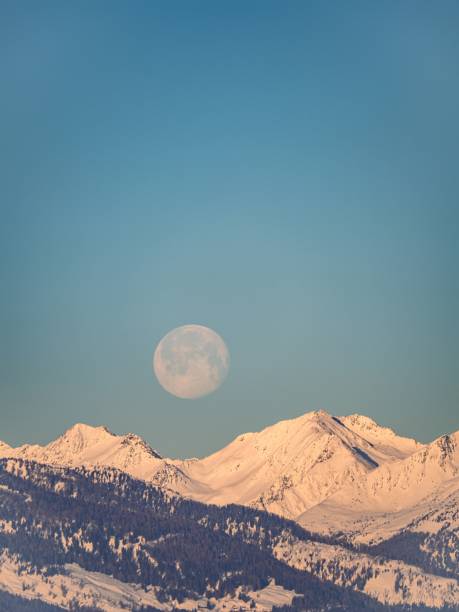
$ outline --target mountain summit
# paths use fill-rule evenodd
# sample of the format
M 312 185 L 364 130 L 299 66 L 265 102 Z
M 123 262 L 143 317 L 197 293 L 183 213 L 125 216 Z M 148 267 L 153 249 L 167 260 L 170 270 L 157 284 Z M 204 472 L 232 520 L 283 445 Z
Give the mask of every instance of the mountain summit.
M 18 457 L 52 465 L 73 466 L 113 467 L 172 491 L 204 502 L 219 504 L 237 503 L 267 510 L 291 518 L 296 518 L 348 486 L 352 488 L 380 467 L 394 465 L 425 448 L 414 440 L 401 437 L 367 417 L 355 414 L 342 417 L 335 417 L 322 410 L 307 413 L 299 417 L 274 424 L 259 432 L 242 434 L 221 450 L 203 459 L 175 460 L 163 458 L 136 434 L 115 435 L 105 427 L 95 427 L 78 423 L 48 445 L 25 445 L 14 449 L 6 445 L 0 447 L 0 456 Z
M 72 467 L 81 465 L 99 467 L 109 466 L 125 471 L 135 477 L 143 479 L 150 479 L 152 475 L 162 467 L 163 462 L 161 456 L 155 451 L 141 438 L 134 434 L 129 434 L 118 436 L 112 433 L 104 426 L 95 427 L 81 423 L 77 423 L 63 433 L 64 434 L 45 446 L 35 445 L 25 445 L 15 448 L 0 446 L 0 456 L 18 457 L 52 465 L 67 466 Z
M 261 508 L 287 517 L 293 518 L 331 496 L 346 484 L 358 481 L 380 466 L 397 461 L 422 448 L 416 441 L 398 436 L 391 430 L 378 426 L 373 420 L 357 415 L 346 417 L 335 417 L 324 411 L 314 411 L 290 420 L 282 421 L 259 432 L 240 435 L 225 448 L 204 459 L 177 463 L 191 479 L 206 486 L 207 491 L 198 497 L 201 501 L 220 504 L 237 503 Z

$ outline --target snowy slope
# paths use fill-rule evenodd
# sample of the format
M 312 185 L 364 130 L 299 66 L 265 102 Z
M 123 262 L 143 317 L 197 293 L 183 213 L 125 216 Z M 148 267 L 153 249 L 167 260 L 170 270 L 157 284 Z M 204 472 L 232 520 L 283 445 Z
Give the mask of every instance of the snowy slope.
M 458 549 L 456 545 L 438 548 L 434 539 L 428 557 L 407 558 L 404 549 L 371 550 L 367 548 L 351 549 L 344 543 L 315 537 L 294 524 L 269 514 L 232 505 L 222 508 L 184 501 L 114 470 L 73 470 L 11 459 L 0 462 L 0 530 L 4 554 L 0 559 L 0 591 L 5 589 L 20 597 L 42 598 L 46 601 L 69 605 L 73 600 L 91 607 L 98 605 L 108 611 L 131 609 L 142 602 L 166 610 L 174 609 L 176 597 L 186 597 L 186 609 L 242 609 L 269 610 L 274 602 L 288 603 L 296 592 L 314 602 L 343 603 L 343 610 L 375 609 L 373 603 L 380 602 L 386 611 L 392 605 L 419 605 L 452 610 L 459 599 L 458 568 L 429 563 L 429 556 L 453 561 Z M 440 520 L 445 527 L 445 516 L 430 515 L 423 520 Z M 269 576 L 276 579 L 260 591 Z M 227 579 L 231 581 L 220 591 L 221 586 Z M 272 564 L 273 556 L 281 565 Z
M 338 546 L 313 542 L 302 542 L 290 537 L 287 541 L 279 542 L 273 552 L 277 558 L 298 569 L 312 573 L 324 580 L 329 580 L 342 587 L 360 590 L 385 605 L 425 605 L 434 607 L 451 606 L 459 601 L 459 585 L 457 580 L 429 574 L 416 567 L 397 560 L 384 560 L 380 558 L 376 562 L 373 557 Z
M 258 433 L 249 433 L 239 436 L 225 448 L 202 460 L 177 463 L 191 479 L 205 484 L 210 490 L 197 498 L 202 501 L 219 504 L 236 503 L 258 507 L 292 518 L 328 498 L 345 485 L 359 481 L 381 464 L 392 463 L 423 447 L 415 441 L 397 436 L 391 431 L 380 427 L 365 417 L 334 417 L 322 410 L 305 414 L 295 419 L 283 421 L 269 427 Z
M 459 476 L 459 431 L 450 435 L 443 436 L 403 460 L 388 464 L 382 465 L 371 473 L 352 490 L 345 488 L 336 496 L 344 500 L 350 499 L 352 506 L 361 509 L 370 509 L 384 511 L 397 511 L 413 505 L 434 492 L 444 482 Z
M 459 479 L 459 432 L 443 436 L 402 460 L 382 465 L 351 486 L 347 484 L 327 500 L 302 514 L 297 520 L 309 529 L 332 534 L 343 530 L 357 541 L 366 542 L 385 539 L 406 528 L 414 529 L 414 525 L 422 526 L 423 531 L 428 532 L 433 528 L 438 530 L 439 517 L 443 516 L 443 525 L 447 524 L 448 528 L 457 527 Z M 450 520 L 446 521 L 444 514 L 449 507 Z
M 38 600 L 51 604 L 61 606 L 65 609 L 77 609 L 78 606 L 110 612 L 119 612 L 136 609 L 142 606 L 150 606 L 157 610 L 173 611 L 179 606 L 181 610 L 234 609 L 240 610 L 242 604 L 246 604 L 246 608 L 261 612 L 268 612 L 276 605 L 289 605 L 295 595 L 294 591 L 287 590 L 273 582 L 263 589 L 248 592 L 246 599 L 249 604 L 239 598 L 240 589 L 236 590 L 234 597 L 188 599 L 180 603 L 160 601 L 157 596 L 161 590 L 153 586 L 143 588 L 139 585 L 120 581 L 109 575 L 86 570 L 74 563 L 65 565 L 62 572 L 49 575 L 32 567 L 7 550 L 3 550 L 0 556 L 0 591 L 5 591 L 13 595 L 30 600 Z
M 8 557 L 0 568 L 0 590 L 14 584 L 14 593 L 23 596 L 68 596 L 62 589 L 62 576 L 69 576 L 68 571 L 78 579 L 63 586 L 90 606 L 101 596 L 104 602 L 128 599 L 126 609 L 133 609 L 128 600 L 143 595 L 135 585 L 142 586 L 170 609 L 183 609 L 183 598 L 194 609 L 201 598 L 212 599 L 210 607 L 204 602 L 204 609 L 233 609 L 233 604 L 226 600 L 242 589 L 235 609 L 269 609 L 269 601 L 283 603 L 297 592 L 308 605 L 303 609 L 317 609 L 312 603 L 323 602 L 331 605 L 346 602 L 348 610 L 374 610 L 373 602 L 363 595 L 351 592 L 290 567 L 273 558 L 273 547 L 294 532 L 300 540 L 309 541 L 309 536 L 296 525 L 269 514 L 233 505 L 228 507 L 207 506 L 166 494 L 159 489 L 116 470 L 107 468 L 91 470 L 63 468 L 17 459 L 5 459 L 0 462 L 0 520 L 7 528 L 0 524 L 2 551 L 9 550 L 19 563 Z M 180 606 L 173 605 L 179 597 Z
M 424 445 L 413 439 L 399 436 L 392 429 L 378 425 L 374 420 L 364 415 L 354 414 L 338 418 L 345 426 L 361 436 L 372 445 L 379 448 L 381 451 L 394 458 L 402 459 L 421 449 Z

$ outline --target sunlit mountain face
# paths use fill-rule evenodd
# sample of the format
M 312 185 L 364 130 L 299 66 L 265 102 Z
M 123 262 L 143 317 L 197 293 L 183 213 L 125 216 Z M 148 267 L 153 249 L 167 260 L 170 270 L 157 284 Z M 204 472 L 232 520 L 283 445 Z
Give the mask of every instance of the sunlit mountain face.
M 457 609 L 459 598 L 459 432 L 444 436 L 426 445 L 401 436 L 362 415 L 335 416 L 319 411 L 274 424 L 259 432 L 242 434 L 222 450 L 202 459 L 183 460 L 163 458 L 137 434 L 115 435 L 106 428 L 77 424 L 47 446 L 29 445 L 13 448 L 3 442 L 0 447 L 0 600 L 6 609 L 86 609 L 93 610 L 258 609 L 344 610 Z

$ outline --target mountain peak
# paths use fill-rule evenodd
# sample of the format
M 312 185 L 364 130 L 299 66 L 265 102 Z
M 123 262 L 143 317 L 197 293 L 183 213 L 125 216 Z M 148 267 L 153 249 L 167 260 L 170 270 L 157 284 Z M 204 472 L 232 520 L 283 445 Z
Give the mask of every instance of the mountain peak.
M 143 451 L 152 456 L 158 459 L 162 459 L 162 456 L 154 449 L 140 436 L 133 433 L 129 433 L 122 436 L 121 446 L 130 446 L 139 450 L 139 451 Z
M 446 434 L 439 437 L 430 444 L 425 446 L 422 452 L 414 456 L 419 462 L 436 464 L 449 473 L 456 476 L 459 472 L 459 430 L 450 434 Z
M 82 423 L 77 423 L 64 432 L 65 433 L 47 446 L 51 450 L 58 449 L 61 451 L 65 448 L 67 452 L 75 453 L 79 453 L 85 449 L 105 441 L 115 438 L 116 436 L 112 433 L 104 426 L 93 426 Z
M 147 473 L 152 467 L 152 459 L 156 470 L 157 460 L 161 460 L 161 456 L 142 438 L 136 434 L 130 433 L 120 436 L 113 433 L 105 426 L 93 426 L 82 423 L 76 423 L 61 436 L 47 446 L 45 452 L 54 459 L 72 464 L 104 464 L 127 470 L 135 476 Z
M 454 453 L 457 449 L 459 445 L 459 430 L 449 434 L 445 434 L 436 439 L 433 443 L 443 449 L 450 454 Z
M 105 442 L 119 442 L 121 447 L 129 447 L 137 449 L 139 452 L 143 451 L 156 458 L 161 459 L 160 454 L 156 451 L 140 436 L 133 433 L 129 433 L 119 436 L 113 433 L 105 426 L 93 426 L 83 423 L 76 423 L 65 431 L 63 435 L 49 445 L 50 446 L 66 441 L 74 444 L 74 450 L 77 452 L 87 447 Z
M 73 425 L 55 440 L 44 446 L 36 445 L 25 445 L 15 449 L 4 448 L 0 446 L 0 456 L 13 456 L 27 459 L 50 465 L 72 466 L 99 466 L 113 467 L 127 472 L 138 479 L 150 480 L 162 466 L 164 462 L 158 453 L 151 448 L 141 437 L 131 433 L 119 436 L 113 433 L 105 426 L 94 426 L 79 422 Z
M 327 411 L 323 409 L 319 409 L 311 412 L 305 413 L 304 417 L 305 416 L 308 416 L 313 418 L 316 417 L 321 417 L 330 418 L 331 414 L 327 412 Z
M 350 415 L 339 417 L 339 421 L 346 427 L 359 435 L 367 441 L 373 446 L 377 446 L 397 459 L 402 459 L 422 449 L 424 445 L 411 438 L 400 436 L 391 428 L 380 425 L 370 417 L 355 413 Z
M 369 473 L 356 484 L 352 483 L 343 488 L 330 498 L 330 508 L 345 507 L 360 511 L 397 512 L 414 506 L 430 496 L 444 484 L 459 476 L 459 431 L 451 434 L 443 435 L 429 444 L 424 445 L 418 444 L 418 449 L 407 456 L 392 462 L 387 462 Z M 305 513 L 303 520 L 325 520 L 322 506 L 318 506 L 317 511 L 309 515 Z M 328 515 L 326 519 L 332 522 L 336 520 Z
M 240 503 L 257 507 L 294 518 L 307 508 L 319 503 L 330 496 L 348 481 L 358 481 L 381 464 L 395 461 L 418 449 L 415 443 L 387 432 L 373 421 L 360 415 L 338 418 L 322 409 L 309 412 L 292 419 L 283 420 L 254 433 L 242 434 L 227 446 L 214 454 L 201 460 L 180 465 L 189 478 L 204 485 L 202 494 L 194 498 L 210 503 Z
M 399 435 L 391 428 L 380 425 L 372 418 L 358 413 L 354 413 L 350 415 L 340 417 L 340 420 L 348 427 L 355 430 L 373 432 L 378 432 L 383 435 L 393 437 Z
M 77 422 L 66 430 L 63 435 L 90 435 L 96 432 L 100 432 L 102 434 L 108 434 L 111 436 L 115 435 L 104 425 L 94 426 L 90 425 L 81 422 Z
M 371 428 L 380 427 L 371 417 L 357 413 L 351 414 L 341 418 L 351 424 L 358 424 L 365 427 Z

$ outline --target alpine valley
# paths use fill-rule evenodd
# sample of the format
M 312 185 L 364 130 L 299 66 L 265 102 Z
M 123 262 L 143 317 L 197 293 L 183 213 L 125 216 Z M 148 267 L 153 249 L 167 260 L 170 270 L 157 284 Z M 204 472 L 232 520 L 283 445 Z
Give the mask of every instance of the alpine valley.
M 0 611 L 103 610 L 307 610 L 311 611 L 364 610 L 459 610 L 459 431 L 425 444 L 400 436 L 363 415 L 333 416 L 320 410 L 274 424 L 259 432 L 242 434 L 224 448 L 205 458 L 185 460 L 163 458 L 136 434 L 115 435 L 106 428 L 77 424 L 47 446 L 29 445 L 14 448 L 0 441 Z

